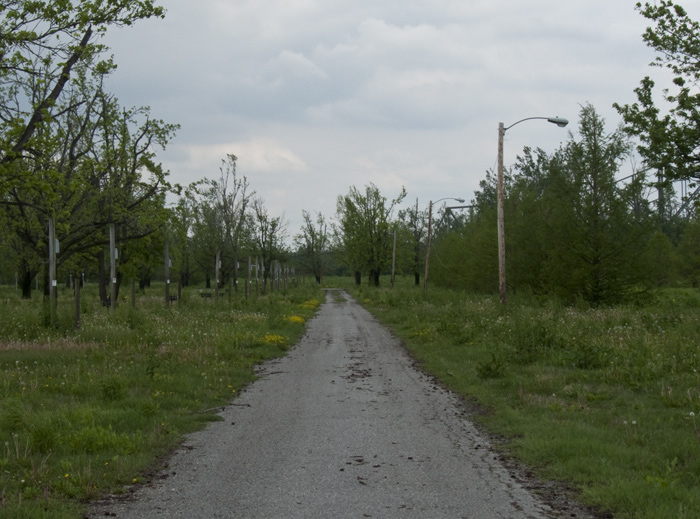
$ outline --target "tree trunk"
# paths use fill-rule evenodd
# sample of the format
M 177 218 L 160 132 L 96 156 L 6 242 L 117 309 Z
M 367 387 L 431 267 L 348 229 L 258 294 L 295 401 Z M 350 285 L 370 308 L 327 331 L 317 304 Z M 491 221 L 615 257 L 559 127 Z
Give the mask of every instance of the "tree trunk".
M 361 285 L 361 272 L 359 271 L 355 271 L 355 283 L 357 286 Z
M 31 271 L 24 271 L 21 275 L 22 299 L 31 299 L 32 283 L 34 276 Z
M 377 287 L 378 287 L 380 283 L 379 282 L 380 272 L 377 270 L 371 270 L 369 274 L 369 281 L 370 285 Z
M 415 286 L 419 286 L 420 284 L 420 274 L 417 272 L 414 273 Z

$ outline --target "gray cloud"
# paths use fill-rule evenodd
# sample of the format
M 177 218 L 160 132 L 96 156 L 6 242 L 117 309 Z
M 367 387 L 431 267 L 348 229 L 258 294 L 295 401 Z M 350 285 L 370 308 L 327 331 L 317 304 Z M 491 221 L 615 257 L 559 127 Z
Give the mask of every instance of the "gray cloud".
M 275 215 L 285 213 L 296 233 L 302 209 L 334 213 L 336 195 L 345 194 L 350 186 L 374 182 L 391 198 L 405 184 L 411 203 L 450 196 L 471 197 L 485 171 L 495 165 L 497 125 L 536 115 L 558 115 L 570 118 L 574 132 L 581 103 L 592 102 L 612 127 L 620 121 L 611 103 L 635 101 L 633 90 L 644 76 L 654 72 L 647 66 L 653 56 L 640 39 L 646 22 L 634 9 L 634 2 L 534 0 L 525 3 L 516 0 L 356 1 L 323 0 L 215 1 L 168 0 L 166 19 L 142 22 L 131 28 L 112 31 L 106 38 L 120 67 L 108 85 L 125 105 L 151 105 L 154 116 L 183 125 L 181 131 L 161 158 L 176 182 L 216 176 L 219 162 L 226 152 L 239 155 L 239 168 Z M 511 163 L 526 144 L 552 151 L 568 134 L 552 125 L 531 123 L 507 133 L 505 162 Z

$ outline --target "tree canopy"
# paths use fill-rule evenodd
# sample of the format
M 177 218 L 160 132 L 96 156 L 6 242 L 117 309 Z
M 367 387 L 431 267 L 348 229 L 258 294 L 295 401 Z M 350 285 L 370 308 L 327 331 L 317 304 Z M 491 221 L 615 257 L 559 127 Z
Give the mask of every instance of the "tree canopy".
M 672 84 L 662 87 L 660 104 L 655 82 L 650 76 L 645 77 L 635 90 L 638 101 L 630 105 L 614 105 L 625 121 L 625 130 L 640 140 L 638 149 L 649 167 L 662 171 L 664 178 L 668 180 L 700 178 L 700 67 L 700 24 L 690 18 L 684 8 L 669 0 L 663 0 L 653 3 L 637 4 L 636 8 L 642 15 L 653 23 L 643 34 L 643 41 L 659 54 L 651 65 L 670 70 L 673 75 Z

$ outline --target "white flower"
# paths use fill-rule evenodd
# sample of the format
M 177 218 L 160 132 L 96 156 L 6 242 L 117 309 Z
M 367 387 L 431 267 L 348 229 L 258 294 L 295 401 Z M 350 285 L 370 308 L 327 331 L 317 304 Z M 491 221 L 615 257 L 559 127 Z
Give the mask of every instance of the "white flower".
M 694 417 L 695 415 L 695 413 L 693 412 L 691 412 L 689 413 L 690 417 Z

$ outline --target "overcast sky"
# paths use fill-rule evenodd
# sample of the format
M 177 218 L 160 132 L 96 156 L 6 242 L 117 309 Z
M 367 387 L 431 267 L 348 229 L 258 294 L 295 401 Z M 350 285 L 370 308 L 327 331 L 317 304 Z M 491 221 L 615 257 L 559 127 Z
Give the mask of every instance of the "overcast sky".
M 471 198 L 487 170 L 496 168 L 498 122 L 508 125 L 531 116 L 562 116 L 572 121 L 565 130 L 543 121 L 527 121 L 506 133 L 505 166 L 512 164 L 525 145 L 552 152 L 577 128 L 581 104 L 591 103 L 606 120 L 611 132 L 621 121 L 611 104 L 635 102 L 634 89 L 644 76 L 655 73 L 648 65 L 654 56 L 640 39 L 647 22 L 634 8 L 636 0 L 287 0 L 160 0 L 167 11 L 165 19 L 142 21 L 130 28 L 112 29 L 106 39 L 119 67 L 107 85 L 124 106 L 150 106 L 154 117 L 183 126 L 160 158 L 174 182 L 186 184 L 202 178 L 218 178 L 220 162 L 228 152 L 239 156 L 238 169 L 275 217 L 285 215 L 291 236 L 299 231 L 302 209 L 334 215 L 337 196 L 372 182 L 391 200 L 405 185 L 408 203 L 427 207 L 429 201 L 447 197 Z M 680 0 L 695 20 L 700 8 Z

